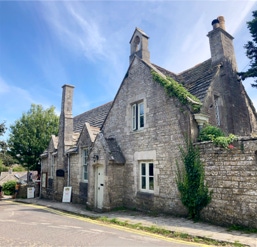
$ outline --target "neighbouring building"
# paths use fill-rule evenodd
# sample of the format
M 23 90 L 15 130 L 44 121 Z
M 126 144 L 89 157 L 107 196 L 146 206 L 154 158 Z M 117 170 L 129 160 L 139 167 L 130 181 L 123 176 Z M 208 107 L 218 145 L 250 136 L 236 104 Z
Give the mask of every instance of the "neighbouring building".
M 183 215 L 187 212 L 180 201 L 176 183 L 176 161 L 180 159 L 179 146 L 184 145 L 185 135 L 196 141 L 199 131 L 205 123 L 220 127 L 226 133 L 232 133 L 245 138 L 257 135 L 257 114 L 237 74 L 237 67 L 233 45 L 233 38 L 225 29 L 225 22 L 223 17 L 219 17 L 212 22 L 213 30 L 208 33 L 211 54 L 211 58 L 183 72 L 176 74 L 152 63 L 150 59 L 150 52 L 148 48 L 148 35 L 137 27 L 134 32 L 130 41 L 130 48 L 129 67 L 113 101 L 72 118 L 72 108 L 73 86 L 63 85 L 62 105 L 58 137 L 52 136 L 48 148 L 41 156 L 42 164 L 42 171 L 41 193 L 42 197 L 61 200 L 64 186 L 72 186 L 72 202 L 80 202 L 95 210 L 110 210 L 114 208 L 123 206 L 147 211 L 151 210 Z M 187 92 L 186 96 L 172 96 L 170 83 L 179 86 Z M 252 156 L 256 166 L 255 146 L 251 146 L 253 154 Z M 252 178 L 257 180 L 257 170 Z M 205 213 L 207 219 L 210 213 Z M 255 199 L 257 203 L 257 194 Z

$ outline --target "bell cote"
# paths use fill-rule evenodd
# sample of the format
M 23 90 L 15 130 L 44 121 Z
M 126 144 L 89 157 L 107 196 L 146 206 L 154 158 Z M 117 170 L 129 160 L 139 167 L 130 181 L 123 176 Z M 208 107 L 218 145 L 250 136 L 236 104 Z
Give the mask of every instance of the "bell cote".
M 145 33 L 141 30 L 138 28 L 136 28 L 134 32 L 130 41 L 130 58 L 129 56 L 130 63 L 131 63 L 134 57 L 135 56 L 136 56 L 143 60 L 147 62 L 150 62 L 150 54 L 148 48 L 148 40 L 149 38 L 146 33 Z

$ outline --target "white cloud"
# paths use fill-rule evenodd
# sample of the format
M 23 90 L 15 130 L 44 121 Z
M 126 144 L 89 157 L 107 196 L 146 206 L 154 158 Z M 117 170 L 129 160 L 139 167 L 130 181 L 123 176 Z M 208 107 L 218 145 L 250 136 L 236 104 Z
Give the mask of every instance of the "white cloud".
M 4 94 L 10 91 L 10 88 L 6 82 L 0 77 L 0 94 Z
M 66 45 L 67 49 L 75 50 L 76 52 L 81 53 L 89 59 L 94 60 L 98 56 L 105 56 L 104 47 L 105 39 L 102 35 L 99 27 L 96 21 L 98 19 L 92 17 L 87 8 L 86 2 L 56 2 L 42 2 L 44 9 L 43 16 L 47 21 L 54 34 L 56 34 L 61 42 L 62 42 Z

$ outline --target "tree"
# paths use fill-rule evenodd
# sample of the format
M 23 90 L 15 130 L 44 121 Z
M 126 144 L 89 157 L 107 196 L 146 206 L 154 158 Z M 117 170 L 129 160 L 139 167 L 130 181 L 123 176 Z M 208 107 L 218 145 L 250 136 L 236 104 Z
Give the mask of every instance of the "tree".
M 253 41 L 248 41 L 248 43 L 243 47 L 247 49 L 246 53 L 247 56 L 250 60 L 250 67 L 246 72 L 242 72 L 238 73 L 244 81 L 247 78 L 256 78 L 257 76 L 257 10 L 252 12 L 253 16 L 254 17 L 252 21 L 247 22 L 247 26 L 250 31 Z M 254 80 L 255 83 L 251 84 L 253 88 L 254 87 L 257 87 L 257 79 Z
M 20 164 L 21 164 L 29 170 L 40 170 L 39 162 L 40 158 L 40 154 L 46 149 L 52 135 L 57 135 L 58 131 L 58 122 L 59 118 L 54 113 L 55 108 L 53 106 L 49 108 L 44 110 L 41 105 L 32 104 L 30 109 L 27 113 L 23 113 L 21 118 L 15 122 L 15 124 L 10 126 L 10 135 L 8 143 L 12 156 L 17 158 Z
M 6 129 L 5 122 L 4 122 L 0 124 L 0 136 L 1 136 L 5 133 Z M 5 146 L 5 142 L 4 141 L 0 141 L 0 148 L 3 148 Z
M 177 176 L 176 180 L 178 189 L 180 193 L 180 198 L 183 205 L 188 209 L 189 217 L 194 220 L 197 220 L 200 216 L 201 210 L 209 204 L 212 196 L 212 192 L 209 192 L 207 187 L 204 182 L 204 168 L 202 163 L 200 160 L 199 150 L 195 147 L 191 141 L 186 141 L 186 149 L 180 148 L 182 162 L 183 162 L 184 166 L 181 170 L 177 164 L 178 169 Z

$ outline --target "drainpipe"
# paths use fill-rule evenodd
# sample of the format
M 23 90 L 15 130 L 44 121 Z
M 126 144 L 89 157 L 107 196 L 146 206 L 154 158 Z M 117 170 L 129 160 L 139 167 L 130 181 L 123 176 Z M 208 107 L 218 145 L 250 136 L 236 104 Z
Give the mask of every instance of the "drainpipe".
M 68 164 L 67 173 L 68 171 L 67 178 L 67 186 L 70 186 L 70 155 L 71 154 L 67 153 L 68 159 Z

